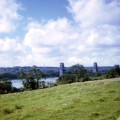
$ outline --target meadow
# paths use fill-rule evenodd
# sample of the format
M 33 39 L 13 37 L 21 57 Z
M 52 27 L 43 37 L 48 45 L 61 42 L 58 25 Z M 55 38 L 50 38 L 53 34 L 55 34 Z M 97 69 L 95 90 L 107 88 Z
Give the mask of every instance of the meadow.
M 93 81 L 83 82 L 72 83 L 72 84 L 61 85 L 54 87 L 44 89 L 40 89 L 31 91 L 27 91 L 16 93 L 12 93 L 8 94 L 0 95 L 0 120 L 116 120 L 120 115 L 120 78 L 116 78 L 112 79 L 109 79 Z

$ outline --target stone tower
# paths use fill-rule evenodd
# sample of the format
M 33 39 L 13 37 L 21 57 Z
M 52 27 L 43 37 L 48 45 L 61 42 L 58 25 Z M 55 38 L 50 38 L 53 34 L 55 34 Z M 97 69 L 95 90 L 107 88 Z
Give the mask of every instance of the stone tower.
M 59 73 L 61 77 L 64 73 L 64 63 L 60 63 L 60 66 Z
M 93 73 L 97 73 L 98 71 L 98 67 L 96 62 L 95 61 L 93 68 Z

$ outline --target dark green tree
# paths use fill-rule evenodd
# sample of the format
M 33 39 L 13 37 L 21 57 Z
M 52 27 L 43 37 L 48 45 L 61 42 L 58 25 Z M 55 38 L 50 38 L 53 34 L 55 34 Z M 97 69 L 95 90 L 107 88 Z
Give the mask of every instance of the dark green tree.
M 29 75 L 27 76 L 26 77 L 26 81 L 23 81 L 24 88 L 27 89 L 36 89 L 36 82 L 33 77 L 34 76 Z
M 115 71 L 118 76 L 120 76 L 120 69 L 119 64 L 116 68 L 115 66 Z
M 70 69 L 70 71 L 74 74 L 75 74 L 76 79 L 79 83 L 79 80 L 85 76 L 86 76 L 87 72 L 87 71 L 82 65 L 76 64 L 77 65 L 73 65 Z
M 40 81 L 40 88 L 45 88 L 46 87 L 45 82 L 46 81 Z
M 57 81 L 57 84 L 66 84 L 76 82 L 75 79 L 75 75 L 69 74 L 65 74 L 61 76 L 60 76 Z
M 22 69 L 21 69 L 19 73 L 19 79 L 25 79 L 27 75 L 27 74 L 26 70 Z
M 39 80 L 42 80 L 40 79 L 45 78 L 45 76 L 43 72 L 41 71 L 39 70 L 41 69 L 37 69 L 33 68 L 29 70 L 29 74 L 33 76 L 33 78 L 37 80 L 37 82 L 36 87 L 39 88 Z
M 12 84 L 9 80 L 8 78 L 3 78 L 5 79 L 1 79 L 0 82 L 0 94 L 8 93 L 11 92 L 12 88 Z
M 106 76 L 108 78 L 113 78 L 121 76 L 120 75 L 120 69 L 118 65 L 117 68 L 116 66 L 113 70 L 112 68 L 110 71 L 109 70 Z
M 20 71 L 20 73 L 19 78 L 23 78 L 27 80 L 23 82 L 24 88 L 27 89 L 32 89 L 39 88 L 39 80 L 42 80 L 40 79 L 45 78 L 45 76 L 42 71 L 39 70 L 41 69 L 32 68 L 27 71 L 23 70 Z M 35 84 L 36 82 L 36 86 Z M 33 83 L 33 87 L 32 85 Z

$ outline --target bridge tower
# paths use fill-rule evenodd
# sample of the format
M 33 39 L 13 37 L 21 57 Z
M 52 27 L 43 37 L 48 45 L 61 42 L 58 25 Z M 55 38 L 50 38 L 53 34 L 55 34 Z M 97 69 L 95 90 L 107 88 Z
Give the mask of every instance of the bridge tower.
M 64 63 L 60 63 L 59 75 L 62 76 L 64 73 Z
M 96 62 L 95 61 L 93 68 L 93 73 L 97 73 L 98 71 L 98 67 Z

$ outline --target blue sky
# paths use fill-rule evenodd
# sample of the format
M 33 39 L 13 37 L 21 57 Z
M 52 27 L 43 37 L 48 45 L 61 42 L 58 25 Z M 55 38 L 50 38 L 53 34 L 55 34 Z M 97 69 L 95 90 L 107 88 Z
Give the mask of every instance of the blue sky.
M 67 0 L 21 0 L 21 3 L 25 6 L 23 7 L 27 10 L 23 11 L 22 15 L 23 13 L 26 16 L 34 18 L 36 20 L 41 21 L 42 18 L 43 20 L 43 18 L 47 20 L 52 19 L 57 19 L 59 17 L 70 17 L 67 11 L 66 6 L 70 5 L 69 4 Z
M 11 66 L 30 66 L 34 65 L 41 66 L 59 66 L 59 62 L 64 62 L 66 66 L 70 66 L 77 63 L 81 64 L 85 66 L 92 66 L 94 62 L 97 62 L 99 66 L 104 66 L 111 65 L 120 64 L 120 0 L 8 0 L 0 0 L 0 17 L 0 67 Z

